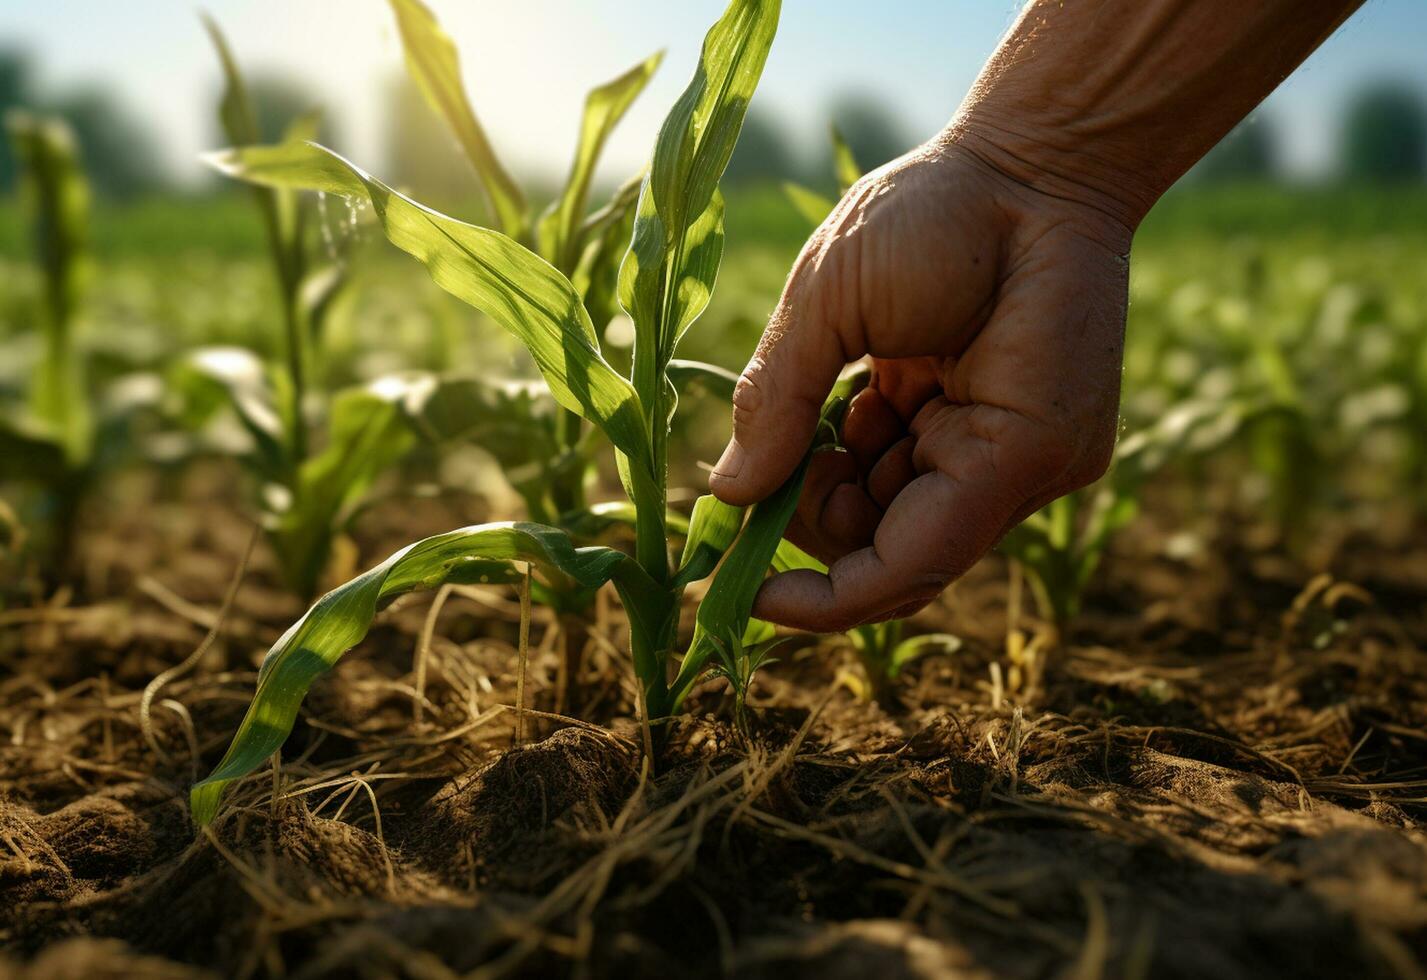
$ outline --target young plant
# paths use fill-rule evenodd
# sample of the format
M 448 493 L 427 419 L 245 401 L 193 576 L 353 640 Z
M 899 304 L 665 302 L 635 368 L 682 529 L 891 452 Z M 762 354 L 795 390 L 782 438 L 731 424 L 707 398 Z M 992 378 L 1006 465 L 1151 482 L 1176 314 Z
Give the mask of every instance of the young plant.
M 16 422 L 0 425 L 0 481 L 26 482 L 41 487 L 41 509 L 50 519 L 39 522 L 53 531 L 47 548 L 52 568 L 69 556 L 81 490 L 95 451 L 94 419 L 85 382 L 84 363 L 75 338 L 76 314 L 81 302 L 87 252 L 89 189 L 79 164 L 75 138 L 63 120 L 39 118 L 19 111 L 8 114 L 5 126 L 22 170 L 21 195 L 30 221 L 34 254 L 41 273 L 42 297 L 39 306 L 43 348 L 22 405 L 5 414 Z
M 657 69 L 663 53 L 656 54 L 588 93 L 570 172 L 561 191 L 544 211 L 536 216 L 519 186 L 503 166 L 477 117 L 462 83 L 457 49 L 421 0 L 390 0 L 412 79 L 455 138 L 472 167 L 494 222 L 508 237 L 541 256 L 573 284 L 599 337 L 617 311 L 616 280 L 619 263 L 629 239 L 641 182 L 634 180 L 617 189 L 609 202 L 593 214 L 586 214 L 595 168 L 609 136 Z M 524 504 L 528 519 L 561 527 L 583 542 L 628 515 L 628 507 L 589 507 L 587 492 L 601 445 L 597 430 L 586 426 L 580 414 L 563 407 L 542 387 L 472 375 L 413 377 L 403 408 L 417 433 L 433 443 L 472 442 L 491 454 Z M 578 681 L 586 638 L 585 619 L 595 593 L 567 576 L 548 581 L 546 598 L 559 614 L 563 655 L 556 710 L 565 710 Z
M 14 563 L 16 572 L 37 568 L 43 578 L 58 579 L 72 562 L 81 499 L 100 474 L 135 455 L 142 435 L 139 420 L 158 407 L 159 386 L 140 370 L 94 383 L 77 335 L 89 266 L 88 247 L 89 191 L 73 133 L 63 120 L 14 111 L 4 120 L 21 169 L 20 194 L 29 221 L 41 288 L 35 309 L 41 343 L 37 364 L 23 366 L 15 375 L 23 380 L 0 388 L 0 485 L 17 491 L 18 508 L 0 504 L 8 530 L 0 533 L 0 564 Z M 7 585 L 26 581 L 26 575 L 0 575 Z
M 833 169 L 837 187 L 837 199 L 829 199 L 821 193 L 796 182 L 786 181 L 782 184 L 785 195 L 793 206 L 811 227 L 817 227 L 829 216 L 838 201 L 863 175 L 863 171 L 838 127 L 834 123 L 830 128 Z
M 347 279 L 344 259 L 324 262 L 313 231 L 312 205 L 289 189 L 253 186 L 253 200 L 262 217 L 279 295 L 283 327 L 281 360 L 269 364 L 250 351 L 238 347 L 204 348 L 192 352 L 171 373 L 175 388 L 184 394 L 183 422 L 194 429 L 205 424 L 220 405 L 231 407 L 253 444 L 246 461 L 259 486 L 258 506 L 285 579 L 296 592 L 310 598 L 330 557 L 332 543 L 375 478 L 404 454 L 412 442 L 399 405 L 406 387 L 396 378 L 338 392 L 327 399 L 321 449 L 311 452 L 309 368 L 334 299 Z M 236 146 L 261 142 L 255 110 L 235 58 L 216 23 L 207 18 L 204 22 L 219 56 L 226 82 L 218 113 L 225 132 Z M 285 144 L 302 146 L 317 134 L 319 115 L 310 113 L 293 120 L 284 135 Z
M 542 257 L 575 285 L 599 335 L 618 311 L 613 289 L 618 264 L 628 241 L 640 184 L 636 179 L 619 188 L 608 203 L 594 214 L 586 215 L 595 169 L 607 140 L 661 63 L 660 51 L 588 93 L 571 168 L 561 191 L 537 217 L 519 186 L 502 164 L 478 119 L 462 83 L 457 48 L 421 0 L 391 0 L 410 75 L 432 109 L 442 118 L 472 166 L 495 224 L 506 235 Z M 594 458 L 581 415 L 557 405 L 552 417 L 557 453 L 540 459 L 543 482 L 551 513 L 531 512 L 538 519 L 583 509 Z M 470 385 L 470 379 L 458 379 L 458 384 Z
M 723 203 L 718 187 L 773 40 L 779 12 L 778 0 L 733 0 L 706 37 L 695 75 L 662 126 L 638 200 L 630 247 L 620 269 L 617 296 L 636 328 L 632 378 L 621 375 L 605 359 L 590 315 L 570 277 L 507 234 L 458 221 L 417 204 L 328 150 L 308 143 L 233 150 L 217 161 L 232 175 L 266 186 L 315 190 L 368 201 L 389 240 L 425 264 L 438 285 L 484 312 L 525 344 L 557 404 L 600 429 L 614 448 L 622 484 L 635 512 L 634 554 L 603 546 L 576 546 L 560 528 L 529 522 L 487 524 L 450 532 L 415 543 L 323 598 L 271 648 L 260 671 L 256 695 L 223 760 L 192 792 L 192 814 L 202 824 L 213 818 L 226 785 L 254 770 L 283 745 L 310 683 L 364 636 L 378 608 L 399 594 L 444 583 L 490 580 L 511 563 L 529 563 L 543 576 L 564 575 L 590 590 L 612 582 L 628 615 L 630 651 L 646 717 L 653 722 L 673 714 L 716 653 L 716 639 L 745 633 L 756 593 L 796 504 L 806 465 L 748 516 L 706 495 L 695 504 L 680 564 L 672 565 L 667 515 L 668 431 L 677 401 L 668 370 L 679 340 L 705 309 L 713 288 L 723 248 Z M 682 594 L 687 586 L 719 568 L 697 610 L 694 635 L 673 672 Z
M 1022 566 L 1041 614 L 1057 636 L 1079 612 L 1083 593 L 1115 534 L 1138 514 L 1139 498 L 1146 482 L 1169 465 L 1203 457 L 1224 446 L 1249 423 L 1275 414 L 1274 406 L 1235 400 L 1223 401 L 1187 401 L 1161 417 L 1157 423 L 1126 438 L 1117 445 L 1109 472 L 1097 483 L 1060 498 L 1035 513 L 1006 535 L 998 547 Z
M 726 639 L 714 641 L 715 658 L 710 667 L 710 672 L 726 681 L 733 696 L 733 716 L 736 730 L 746 739 L 751 735 L 747 706 L 747 697 L 754 675 L 761 669 L 777 662 L 769 655 L 782 641 L 770 637 L 754 639 L 731 633 Z
M 849 688 L 860 700 L 877 702 L 887 708 L 894 708 L 894 684 L 905 667 L 923 656 L 933 653 L 955 654 L 962 646 L 961 638 L 945 633 L 931 633 L 906 636 L 906 620 L 891 620 L 857 627 L 846 634 L 861 668 L 861 677 L 851 671 L 839 672 L 838 681 Z M 785 540 L 780 545 L 774 557 L 774 568 L 779 571 L 804 568 L 826 573 L 827 565 Z M 833 397 L 840 400 L 857 387 L 861 379 L 855 375 L 841 381 Z M 824 417 L 834 414 L 825 407 Z
M 874 700 L 886 706 L 891 700 L 892 687 L 906 666 L 931 653 L 953 654 L 962 647 L 962 639 L 949 633 L 930 633 L 906 636 L 906 623 L 903 619 L 856 627 L 848 634 L 866 679 L 865 684 L 853 678 L 844 679 L 863 700 Z

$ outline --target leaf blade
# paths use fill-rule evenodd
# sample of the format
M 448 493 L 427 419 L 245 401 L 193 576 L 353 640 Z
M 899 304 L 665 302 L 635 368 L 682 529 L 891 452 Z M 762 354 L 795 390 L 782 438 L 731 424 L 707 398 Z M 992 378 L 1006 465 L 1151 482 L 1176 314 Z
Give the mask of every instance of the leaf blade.
M 503 230 L 517 240 L 524 235 L 528 222 L 527 207 L 523 193 L 499 161 L 476 115 L 463 85 L 457 48 L 427 6 L 419 0 L 390 0 L 397 22 L 409 71 L 427 101 L 444 120 L 461 145 Z
M 490 575 L 489 560 L 524 561 L 570 576 L 583 586 L 596 588 L 613 578 L 624 594 L 637 595 L 655 587 L 628 556 L 608 548 L 575 548 L 563 532 L 546 526 L 519 522 L 473 526 L 431 537 L 404 548 L 364 574 L 325 595 L 273 645 L 260 668 L 255 696 L 227 752 L 207 778 L 194 785 L 189 796 L 194 820 L 201 825 L 212 821 L 227 786 L 261 766 L 287 739 L 309 685 L 365 636 L 379 605 L 403 593 L 452 581 L 471 581 L 461 576 L 469 566 Z
M 390 241 L 425 264 L 437 284 L 466 303 L 484 311 L 525 344 L 558 403 L 601 427 L 619 450 L 638 462 L 642 474 L 652 472 L 644 409 L 632 385 L 602 358 L 590 318 L 570 281 L 549 264 L 504 234 L 442 215 L 398 193 L 333 152 L 315 144 L 290 144 L 273 147 L 249 147 L 209 156 L 211 163 L 230 175 L 250 182 L 367 198 Z
M 845 195 L 852 186 L 863 176 L 863 172 L 839 127 L 834 124 L 830 128 L 830 138 L 832 149 L 834 174 L 837 180 L 839 196 Z
M 710 394 L 731 402 L 739 377 L 737 373 L 710 363 L 684 359 L 672 359 L 666 369 L 669 379 L 680 392 L 692 385 L 698 385 Z
M 679 704 L 711 656 L 715 654 L 716 644 L 731 636 L 742 637 L 749 625 L 754 600 L 781 541 L 784 530 L 794 514 L 811 455 L 810 453 L 784 484 L 765 500 L 754 506 L 746 524 L 731 548 L 698 609 L 694 636 L 671 689 L 674 705 Z
M 632 241 L 620 272 L 619 301 L 635 322 L 635 385 L 647 406 L 656 405 L 663 395 L 662 369 L 672 356 L 678 338 L 708 302 L 722 249 L 722 205 L 716 192 L 772 44 L 780 9 L 779 0 L 731 0 L 722 16 L 706 34 L 697 71 L 661 126 L 650 170 L 641 193 Z M 693 249 L 688 249 L 691 229 L 702 229 Z
M 706 493 L 696 500 L 691 516 L 679 568 L 674 580 L 674 587 L 679 588 L 706 577 L 713 572 L 719 561 L 738 536 L 744 514 L 743 508 L 727 504 Z
M 292 505 L 279 516 L 270 536 L 292 586 L 305 598 L 311 596 L 328 559 L 333 538 L 344 515 L 356 504 L 380 473 L 403 456 L 414 442 L 398 403 L 402 391 L 380 379 L 368 386 L 340 391 L 331 402 L 328 443 L 321 452 L 303 461 L 296 474 Z
M 562 192 L 541 217 L 539 228 L 542 254 L 558 268 L 571 272 L 577 255 L 580 227 L 596 165 L 610 134 L 642 91 L 662 61 L 663 55 L 661 50 L 613 79 L 593 89 L 586 99 L 575 156 Z

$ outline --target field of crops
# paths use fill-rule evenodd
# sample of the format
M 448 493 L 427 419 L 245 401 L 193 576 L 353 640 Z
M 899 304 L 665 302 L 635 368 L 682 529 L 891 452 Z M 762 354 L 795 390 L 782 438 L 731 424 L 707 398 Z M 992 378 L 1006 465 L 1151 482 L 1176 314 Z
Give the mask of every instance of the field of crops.
M 222 122 L 236 150 L 213 161 L 236 184 L 200 197 L 93 203 L 63 126 L 29 115 L 8 125 L 25 176 L 18 199 L 0 203 L 0 845 L 0 975 L 205 977 L 710 976 L 1424 976 L 1427 941 L 1427 188 L 1228 186 L 1173 191 L 1147 219 L 1133 248 L 1120 441 L 1108 475 L 1032 516 L 939 599 L 909 619 L 823 636 L 787 633 L 751 617 L 766 572 L 818 564 L 782 539 L 804 472 L 746 513 L 706 494 L 707 471 L 728 437 L 730 394 L 822 201 L 823 190 L 718 184 L 773 35 L 767 6 L 734 0 L 660 135 L 645 182 L 600 188 L 590 178 L 604 139 L 659 64 L 655 57 L 592 92 L 568 183 L 540 208 L 501 166 L 462 94 L 453 49 L 421 3 L 392 0 L 409 67 L 472 160 L 472 198 L 445 218 L 309 142 L 316 121 L 298 118 L 281 145 L 258 146 L 240 62 L 212 24 L 227 80 Z M 838 418 L 861 379 L 850 373 L 827 404 L 815 451 L 838 451 Z

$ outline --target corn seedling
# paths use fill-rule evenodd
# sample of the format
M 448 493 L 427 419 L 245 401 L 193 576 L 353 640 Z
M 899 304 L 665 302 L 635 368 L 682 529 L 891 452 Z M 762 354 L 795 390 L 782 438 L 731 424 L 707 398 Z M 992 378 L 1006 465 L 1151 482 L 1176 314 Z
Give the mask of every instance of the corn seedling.
M 284 577 L 294 590 L 310 598 L 329 559 L 333 541 L 377 476 L 404 454 L 412 441 L 398 404 L 406 389 L 397 378 L 382 379 L 370 385 L 342 390 L 327 399 L 323 444 L 318 452 L 309 451 L 309 365 L 321 338 L 324 321 L 347 276 L 343 256 L 324 261 L 313 218 L 313 203 L 288 189 L 253 186 L 253 200 L 262 217 L 278 290 L 283 328 L 281 361 L 269 364 L 247 349 L 232 347 L 204 348 L 191 352 L 173 372 L 175 387 L 184 393 L 184 423 L 192 428 L 203 426 L 222 404 L 232 408 L 253 446 L 245 458 L 260 488 L 258 505 Z M 226 78 L 218 113 L 225 133 L 236 146 L 260 142 L 256 113 L 238 64 L 216 23 L 205 20 Z M 319 115 L 310 112 L 290 122 L 283 142 L 301 147 L 317 134 Z
M 1154 424 L 1119 442 L 1109 472 L 1098 483 L 1062 497 L 1035 513 L 1006 535 L 998 547 L 1021 565 L 1041 615 L 1053 631 L 1052 643 L 1079 612 L 1083 593 L 1115 534 L 1138 514 L 1140 494 L 1147 481 L 1169 465 L 1199 459 L 1225 446 L 1250 423 L 1274 415 L 1277 407 L 1230 399 L 1225 402 L 1184 402 Z
M 924 656 L 932 653 L 953 654 L 961 648 L 962 640 L 953 634 L 931 633 L 906 636 L 906 623 L 903 619 L 855 627 L 848 635 L 862 668 L 865 680 L 844 676 L 844 680 L 863 700 L 875 700 L 885 705 L 890 702 L 891 688 L 905 667 Z
M 588 94 L 571 168 L 563 189 L 540 215 L 534 214 L 522 189 L 505 169 L 479 121 L 461 81 L 457 50 L 427 7 L 418 0 L 391 0 L 410 75 L 434 112 L 441 118 L 471 165 L 495 225 L 508 236 L 547 261 L 574 286 L 598 336 L 617 313 L 616 280 L 619 262 L 630 235 L 640 181 L 628 181 L 595 213 L 586 215 L 594 172 L 608 138 L 659 65 L 663 54 L 653 55 Z M 524 505 L 527 519 L 563 528 L 584 542 L 633 513 L 625 506 L 591 508 L 586 494 L 601 445 L 598 428 L 587 427 L 581 415 L 562 406 L 545 386 L 482 377 L 429 375 L 408 378 L 410 388 L 403 405 L 415 432 L 433 443 L 471 442 L 488 452 Z M 578 679 L 585 640 L 585 618 L 595 593 L 569 577 L 553 576 L 544 585 L 544 601 L 559 613 L 564 651 L 557 709 L 564 710 Z
M 619 262 L 630 236 L 640 185 L 636 178 L 619 188 L 605 206 L 586 215 L 595 170 L 607 140 L 661 63 L 662 52 L 651 56 L 588 93 L 571 168 L 563 188 L 544 211 L 535 215 L 519 185 L 504 167 L 478 119 L 462 81 L 457 48 L 421 0 L 390 0 L 411 78 L 457 142 L 475 174 L 495 227 L 545 260 L 574 285 L 598 336 L 618 312 L 616 278 Z M 444 418 L 466 430 L 463 435 L 479 444 L 488 433 L 503 442 L 496 457 L 526 504 L 529 518 L 555 523 L 560 515 L 583 511 L 596 451 L 579 413 L 539 397 L 541 413 L 515 441 L 501 436 L 514 435 L 512 407 L 504 396 L 508 387 L 495 382 L 482 392 L 483 379 L 461 378 L 424 387 L 432 397 L 446 397 L 445 384 L 459 386 L 440 409 Z M 494 408 L 504 433 L 491 431 L 489 408 Z M 421 427 L 427 435 L 445 436 L 426 419 Z M 470 412 L 451 414 L 454 405 L 464 405 Z
M 23 563 L 33 556 L 47 573 L 58 574 L 71 556 L 81 495 L 99 470 L 116 462 L 130 446 L 130 429 L 136 412 L 149 404 L 143 399 L 120 397 L 108 388 L 103 398 L 91 399 L 84 356 L 76 335 L 88 265 L 89 187 L 80 166 L 75 138 L 64 121 L 15 111 L 6 118 L 6 128 L 22 170 L 21 195 L 30 225 L 33 253 L 41 275 L 40 301 L 37 305 L 41 350 L 27 383 L 0 392 L 0 400 L 9 401 L 0 424 L 0 484 L 15 484 L 35 489 L 10 522 L 12 529 L 0 545 L 0 554 Z
M 678 398 L 668 369 L 679 341 L 708 305 L 723 251 L 723 202 L 718 186 L 771 46 L 779 13 L 778 0 L 733 0 L 705 39 L 697 71 L 660 130 L 635 211 L 630 245 L 619 270 L 616 292 L 636 331 L 631 378 L 616 371 L 605 358 L 590 314 L 571 278 L 505 232 L 464 223 L 420 205 L 330 151 L 311 143 L 234 149 L 214 160 L 227 173 L 262 186 L 319 191 L 368 202 L 388 240 L 426 265 L 437 285 L 477 308 L 524 343 L 557 405 L 599 428 L 614 449 L 623 488 L 634 511 L 634 554 L 599 545 L 577 546 L 564 529 L 532 522 L 495 523 L 456 530 L 409 545 L 366 573 L 325 595 L 272 646 L 259 673 L 257 692 L 227 752 L 210 776 L 192 789 L 192 812 L 199 823 L 212 820 L 227 784 L 253 771 L 283 745 L 310 683 L 364 636 L 379 606 L 413 589 L 509 578 L 512 563 L 530 563 L 543 578 L 562 575 L 591 590 L 612 582 L 628 616 L 630 652 L 648 721 L 660 721 L 674 713 L 717 653 L 716 639 L 745 635 L 754 599 L 795 507 L 806 466 L 748 515 L 705 495 L 694 504 L 680 562 L 672 564 L 667 513 L 668 433 Z M 688 584 L 714 576 L 698 608 L 693 635 L 674 671 L 681 597 Z
M 733 716 L 735 728 L 746 740 L 751 734 L 747 705 L 747 698 L 753 678 L 758 671 L 777 662 L 770 654 L 783 641 L 773 638 L 771 628 L 766 630 L 750 629 L 748 637 L 730 633 L 724 640 L 712 639 L 715 656 L 710 665 L 710 673 L 727 681 L 733 699 Z
M 79 164 L 74 136 L 65 122 L 13 111 L 6 119 L 7 132 L 22 170 L 21 194 L 29 218 L 34 255 L 42 277 L 42 300 L 39 306 L 43 347 L 22 406 L 5 415 L 18 421 L 0 426 L 0 458 L 5 461 L 0 480 L 30 483 L 41 488 L 42 502 L 54 539 L 46 550 L 58 565 L 69 554 L 81 487 L 95 450 L 93 415 L 84 379 L 84 366 L 75 336 L 76 314 L 81 301 L 87 249 L 89 189 Z
M 782 186 L 785 196 L 801 216 L 814 228 L 820 225 L 829 216 L 838 201 L 827 197 L 818 191 L 793 181 L 785 181 Z M 839 128 L 835 124 L 830 127 L 830 142 L 832 150 L 833 169 L 836 182 L 838 200 L 864 175 Z

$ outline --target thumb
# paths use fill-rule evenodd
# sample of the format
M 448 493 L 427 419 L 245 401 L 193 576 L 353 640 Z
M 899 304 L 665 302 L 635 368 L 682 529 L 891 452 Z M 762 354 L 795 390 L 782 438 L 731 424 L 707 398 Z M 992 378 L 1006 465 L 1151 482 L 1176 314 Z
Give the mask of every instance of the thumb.
M 733 392 L 733 435 L 710 476 L 710 491 L 725 503 L 742 506 L 764 499 L 783 483 L 800 462 L 813 437 L 823 402 L 848 358 L 836 328 L 824 315 L 825 305 L 818 299 L 817 274 L 806 271 L 810 264 L 800 261 L 759 343 L 758 350 L 744 370 Z

